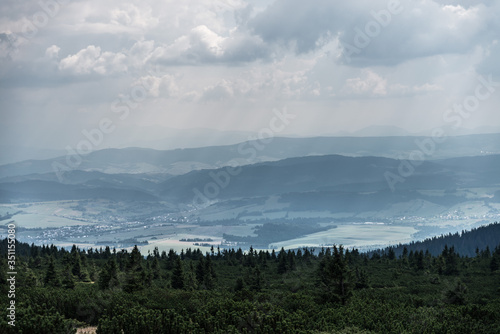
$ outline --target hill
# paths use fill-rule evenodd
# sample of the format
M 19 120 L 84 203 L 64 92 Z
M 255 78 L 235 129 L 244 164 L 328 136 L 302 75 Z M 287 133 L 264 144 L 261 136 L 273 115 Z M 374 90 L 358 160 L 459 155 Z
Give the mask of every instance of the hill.
M 411 152 L 421 150 L 419 143 L 430 140 L 430 137 L 419 137 L 402 136 L 398 137 L 325 137 L 303 138 L 273 138 L 269 141 L 253 140 L 234 145 L 168 150 L 157 150 L 140 148 L 110 149 L 99 150 L 83 156 L 63 156 L 56 158 L 44 160 L 30 160 L 0 166 L 0 178 L 34 174 L 54 173 L 54 164 L 58 165 L 60 169 L 69 170 L 95 171 L 111 174 L 121 173 L 130 174 L 150 173 L 180 175 L 195 170 L 216 168 L 229 165 L 246 165 L 266 161 L 275 161 L 293 157 L 299 157 L 319 155 L 372 156 L 392 158 L 408 157 Z M 448 137 L 445 142 L 436 146 L 432 153 L 425 158 L 435 159 L 500 153 L 500 134 L 484 134 L 452 137 Z
M 420 241 L 412 242 L 408 244 L 399 245 L 371 252 L 369 254 L 378 253 L 383 253 L 387 254 L 390 250 L 394 251 L 396 256 L 401 256 L 405 247 L 408 252 L 428 251 L 434 256 L 438 256 L 442 251 L 444 246 L 453 247 L 455 252 L 462 256 L 473 257 L 485 252 L 490 252 L 496 248 L 499 244 L 500 236 L 500 224 L 496 222 L 494 223 L 458 233 L 437 236 Z

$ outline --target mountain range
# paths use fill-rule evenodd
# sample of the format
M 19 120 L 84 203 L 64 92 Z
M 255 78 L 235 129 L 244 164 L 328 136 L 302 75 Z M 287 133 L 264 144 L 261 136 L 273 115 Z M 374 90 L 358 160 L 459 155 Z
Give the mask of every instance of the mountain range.
M 435 143 L 431 137 L 326 137 L 304 138 L 272 138 L 265 140 L 254 140 L 231 145 L 169 150 L 157 150 L 141 148 L 105 149 L 77 157 L 69 155 L 43 160 L 28 160 L 15 163 L 0 165 L 0 180 L 10 177 L 34 174 L 44 174 L 54 172 L 54 165 L 61 166 L 66 170 L 96 171 L 108 174 L 161 174 L 182 175 L 194 170 L 212 169 L 230 165 L 246 165 L 260 162 L 281 160 L 286 158 L 334 154 L 348 156 L 374 156 L 401 159 L 407 159 L 414 152 L 423 152 L 422 156 L 429 160 L 457 157 L 493 154 L 500 154 L 500 134 L 486 134 L 451 137 L 446 138 L 443 143 Z M 429 147 L 434 149 L 428 153 Z
M 53 173 L 3 178 L 0 183 L 0 198 L 3 202 L 16 201 L 37 201 L 102 198 L 119 200 L 160 201 L 189 205 L 196 204 L 208 205 L 212 201 L 225 203 L 240 199 L 267 199 L 277 195 L 282 202 L 290 203 L 291 210 L 320 210 L 361 212 L 384 209 L 397 203 L 418 200 L 449 206 L 467 199 L 456 193 L 457 188 L 498 187 L 500 183 L 500 155 L 455 158 L 427 161 L 416 167 L 413 174 L 405 178 L 396 191 L 391 191 L 387 182 L 386 172 L 397 174 L 401 164 L 401 160 L 379 157 L 349 157 L 338 155 L 324 155 L 293 158 L 258 163 L 235 168 L 223 167 L 216 169 L 194 170 L 182 175 L 174 176 L 167 174 L 110 174 L 88 171 L 72 171 L 65 173 L 65 183 L 59 182 Z M 434 196 L 421 192 L 431 190 L 444 191 L 444 193 Z M 488 201 L 496 202 L 500 200 L 498 193 Z M 152 153 L 146 149 L 145 155 Z

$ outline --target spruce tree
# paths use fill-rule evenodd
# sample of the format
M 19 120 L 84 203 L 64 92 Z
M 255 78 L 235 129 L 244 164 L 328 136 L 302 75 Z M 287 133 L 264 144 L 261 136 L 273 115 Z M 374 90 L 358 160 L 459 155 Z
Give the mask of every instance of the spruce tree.
M 324 300 L 328 302 L 339 302 L 343 305 L 345 305 L 352 292 L 352 275 L 348 267 L 343 248 L 342 246 L 337 247 L 333 245 L 333 255 L 326 254 L 320 263 L 318 272 L 320 281 L 321 295 Z
M 119 285 L 118 277 L 117 272 L 118 270 L 116 262 L 113 257 L 109 257 L 108 261 L 103 267 L 101 271 L 99 276 L 98 283 L 99 288 L 103 290 L 106 289 L 115 287 Z
M 159 256 L 156 256 L 156 254 L 152 261 L 151 268 L 153 279 L 159 279 L 160 277 L 160 268 L 159 259 L 158 261 Z
M 62 286 L 67 289 L 72 289 L 75 287 L 75 283 L 71 268 L 70 268 L 68 264 L 63 271 Z
M 288 268 L 287 263 L 287 255 L 284 249 L 283 247 L 278 255 L 278 274 L 282 274 L 286 272 Z
M 199 258 L 196 268 L 196 278 L 199 285 L 202 286 L 204 285 L 205 277 L 205 263 L 203 255 L 202 254 Z
M 205 286 L 207 289 L 211 289 L 214 287 L 216 276 L 215 271 L 213 267 L 213 263 L 211 259 L 210 255 L 207 254 L 205 264 L 205 270 L 204 282 Z
M 496 271 L 500 269 L 500 260 L 498 255 L 496 254 L 494 254 L 491 259 L 490 264 L 490 268 L 492 272 Z
M 75 251 L 72 250 L 73 257 L 72 260 L 73 265 L 72 268 L 72 274 L 78 278 L 79 279 L 80 279 L 81 273 L 81 259 L 79 254 L 76 250 L 76 247 L 74 246 Z
M 184 287 L 184 273 L 182 263 L 180 258 L 177 258 L 174 265 L 172 276 L 172 280 L 171 282 L 172 288 L 177 289 L 183 289 Z
M 59 287 L 61 284 L 60 279 L 56 270 L 53 257 L 52 256 L 49 258 L 49 262 L 45 275 L 44 282 L 46 286 L 48 286 Z
M 193 266 L 193 262 L 190 262 L 189 269 L 190 270 L 186 273 L 185 284 L 186 290 L 190 291 L 195 290 L 198 288 L 197 277 L 196 279 L 194 264 Z
M 288 266 L 290 269 L 291 270 L 295 270 L 296 268 L 295 253 L 293 251 L 289 250 L 287 255 L 288 261 Z
M 127 292 L 132 292 L 140 290 L 143 288 L 144 274 L 144 270 L 141 263 L 142 261 L 142 257 L 139 250 L 137 246 L 135 246 L 129 256 L 126 268 L 126 278 L 125 283 L 122 289 Z

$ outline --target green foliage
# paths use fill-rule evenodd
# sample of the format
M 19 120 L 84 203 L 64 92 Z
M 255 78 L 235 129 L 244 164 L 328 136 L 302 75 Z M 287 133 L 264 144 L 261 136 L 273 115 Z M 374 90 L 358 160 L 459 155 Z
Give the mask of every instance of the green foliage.
M 422 250 L 403 250 L 401 254 L 383 253 L 363 254 L 354 249 L 346 250 L 341 246 L 322 249 L 318 255 L 310 249 L 271 252 L 251 250 L 245 253 L 240 249 L 223 249 L 204 255 L 198 250 L 187 249 L 180 254 L 155 251 L 144 258 L 136 247 L 130 251 L 95 250 L 86 252 L 75 247 L 69 252 L 49 246 L 33 246 L 19 244 L 24 255 L 18 258 L 18 276 L 16 296 L 16 328 L 10 327 L 6 321 L 6 303 L 1 299 L 0 333 L 74 333 L 76 326 L 97 326 L 99 334 L 120 333 L 340 333 L 348 334 L 397 333 L 500 333 L 500 273 L 496 262 L 500 256 L 500 249 L 478 251 L 475 257 L 461 257 L 454 247 L 445 247 L 435 256 Z M 96 276 L 96 284 L 84 280 L 85 270 Z M 0 280 L 0 293 L 7 295 L 8 286 L 6 280 Z M 0 273 L 6 273 L 5 261 L 0 261 Z
M 69 265 L 64 269 L 63 274 L 62 282 L 61 282 L 63 287 L 69 289 L 73 289 L 75 286 L 75 282 L 73 277 L 72 272 L 69 266 Z
M 455 284 L 454 288 L 448 289 L 445 293 L 445 298 L 444 300 L 446 303 L 458 305 L 464 305 L 466 301 L 467 287 L 462 281 L 458 279 Z
M 50 286 L 57 287 L 61 285 L 61 282 L 58 274 L 56 271 L 53 257 L 50 257 L 48 266 L 45 275 L 44 282 L 46 286 Z
M 103 267 L 100 273 L 98 281 L 98 285 L 101 290 L 116 287 L 119 285 L 117 264 L 115 259 L 110 257 L 107 262 Z
M 36 309 L 29 305 L 19 305 L 16 309 L 16 316 L 15 327 L 7 324 L 5 315 L 0 321 L 0 327 L 5 334 L 15 333 L 52 334 L 72 334 L 76 333 L 76 322 L 71 320 L 65 319 L 55 308 L 45 309 Z
M 180 258 L 178 257 L 175 262 L 174 269 L 173 267 L 172 280 L 171 285 L 173 289 L 183 289 L 184 287 L 184 272 L 182 263 Z
M 124 291 L 129 292 L 139 291 L 139 290 L 143 289 L 146 282 L 146 275 L 142 266 L 143 259 L 139 251 L 137 246 L 135 246 L 132 251 L 128 258 L 126 269 L 126 279 L 123 288 Z M 112 273 L 109 272 L 110 278 L 110 282 Z
M 319 283 L 322 290 L 321 295 L 324 302 L 339 302 L 344 306 L 350 296 L 353 285 L 353 279 L 352 274 L 348 266 L 345 254 L 342 246 L 333 246 L 333 254 L 331 255 L 328 253 L 323 257 L 319 265 L 318 275 L 319 279 Z

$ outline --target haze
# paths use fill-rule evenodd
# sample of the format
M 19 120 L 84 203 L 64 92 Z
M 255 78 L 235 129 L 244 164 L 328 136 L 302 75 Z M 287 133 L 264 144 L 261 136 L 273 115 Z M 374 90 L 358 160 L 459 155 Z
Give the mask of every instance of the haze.
M 1 143 L 8 146 L 65 150 L 67 146 L 75 147 L 84 137 L 82 131 L 96 129 L 104 118 L 112 120 L 113 128 L 94 149 L 133 146 L 161 148 L 189 147 L 242 141 L 268 127 L 275 110 L 286 110 L 297 117 L 278 133 L 282 136 L 307 136 L 352 134 L 361 129 L 377 127 L 369 135 L 400 134 L 427 134 L 435 127 L 446 128 L 449 134 L 498 132 L 500 118 L 497 109 L 500 95 L 493 92 L 498 88 L 500 46 L 498 42 L 500 2 L 478 1 L 357 1 L 353 2 L 280 0 L 272 1 L 114 1 L 22 1 L 7 0 L 0 3 L 0 83 Z M 490 94 L 457 122 L 454 106 L 474 95 L 481 78 L 490 82 Z M 195 139 L 174 141 L 181 133 L 198 134 Z

